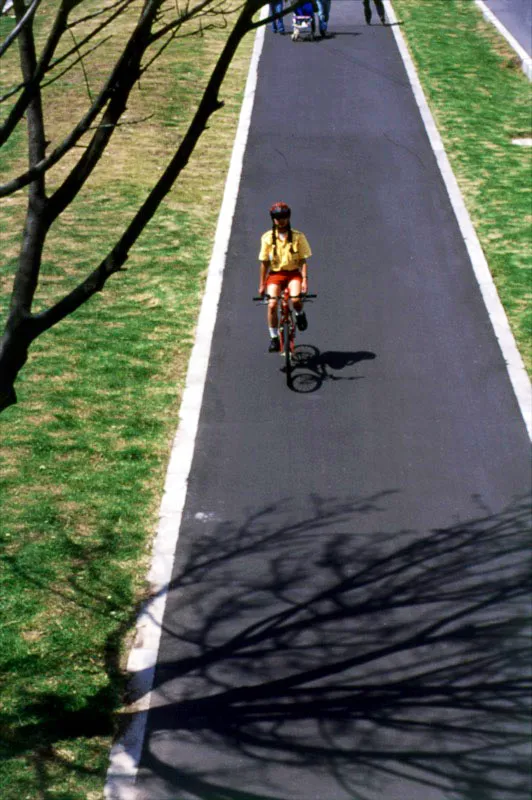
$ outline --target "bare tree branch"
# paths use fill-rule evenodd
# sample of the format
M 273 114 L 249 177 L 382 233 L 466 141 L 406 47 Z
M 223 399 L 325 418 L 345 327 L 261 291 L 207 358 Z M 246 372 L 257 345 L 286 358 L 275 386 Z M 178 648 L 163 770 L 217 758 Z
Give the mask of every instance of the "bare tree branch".
M 0 102 L 3 102 L 24 89 L 21 96 L 0 129 L 0 146 L 7 140 L 24 114 L 35 87 L 39 86 L 45 74 L 54 69 L 74 54 L 78 56 L 57 78 L 62 76 L 71 69 L 79 62 L 79 54 L 82 48 L 96 36 L 101 33 L 127 9 L 133 0 L 126 0 L 108 7 L 111 11 L 116 8 L 111 15 L 92 31 L 87 34 L 76 46 L 68 50 L 52 63 L 52 59 L 63 34 L 68 30 L 76 25 L 77 21 L 69 25 L 68 21 L 69 13 L 84 0 L 65 0 L 61 5 L 48 40 L 39 63 L 30 82 L 25 81 L 12 89 L 1 98 Z M 86 56 L 96 48 L 84 52 Z M 49 85 L 51 81 L 44 85 Z
M 130 92 L 140 76 L 140 64 L 145 51 L 149 45 L 151 28 L 156 18 L 162 0 L 147 0 L 145 8 L 140 20 L 124 51 L 116 70 L 109 94 L 109 102 L 99 125 L 83 155 L 66 179 L 50 199 L 50 212 L 53 219 L 57 217 L 79 192 L 95 168 L 112 136 L 116 125 L 126 109 Z
M 84 52 L 78 51 L 78 57 L 66 66 L 64 70 L 54 76 L 41 84 L 42 88 L 46 88 L 59 80 L 74 68 L 77 64 L 81 64 L 85 79 L 86 77 L 86 73 L 83 64 L 83 60 L 107 43 L 112 37 L 110 36 L 97 42 L 93 47 L 86 50 Z M 89 95 L 91 103 L 95 101 L 89 89 Z
M 108 13 L 114 9 L 119 9 L 121 14 L 134 0 L 117 0 L 117 1 L 91 14 L 79 18 L 68 25 L 69 30 L 75 27 L 86 23 Z
M 179 15 L 178 18 L 167 24 L 157 31 L 152 38 L 152 42 L 155 42 L 178 27 L 182 26 L 184 22 L 192 17 L 199 17 L 204 9 L 208 9 L 207 13 L 209 16 L 220 15 L 226 15 L 237 11 L 242 8 L 242 5 L 235 6 L 234 9 L 228 8 L 224 8 L 224 2 L 221 0 L 217 5 L 213 5 L 211 0 L 202 0 L 193 12 L 189 12 L 187 4 L 187 10 Z
M 30 185 L 28 207 L 19 267 L 15 276 L 11 307 L 15 311 L 29 312 L 37 283 L 46 228 L 44 213 L 46 206 L 45 183 L 42 175 Z M 28 159 L 31 166 L 43 159 L 46 144 L 42 104 L 40 92 L 35 92 L 27 110 L 28 146 Z M 19 36 L 19 47 L 22 75 L 28 81 L 36 68 L 36 57 L 31 18 L 21 29 Z M 24 17 L 25 8 L 23 0 L 14 0 L 14 4 L 17 21 Z
M 167 0 L 144 0 L 135 28 L 128 38 L 103 87 L 83 117 L 47 158 L 41 91 L 43 75 L 51 70 L 50 63 L 61 37 L 69 28 L 68 13 L 78 2 L 64 0 L 38 63 L 31 24 L 23 25 L 18 37 L 24 89 L 3 130 L 4 137 L 20 122 L 22 114 L 26 113 L 28 124 L 29 169 L 0 188 L 0 197 L 24 186 L 28 186 L 28 205 L 22 246 L 15 278 L 9 314 L 0 343 L 0 411 L 16 402 L 14 383 L 27 358 L 29 347 L 38 336 L 65 318 L 102 289 L 110 276 L 122 269 L 133 246 L 186 166 L 211 116 L 224 105 L 218 95 L 229 66 L 244 35 L 254 27 L 253 16 L 262 7 L 263 0 L 248 0 L 243 4 L 213 70 L 188 129 L 164 171 L 110 252 L 94 270 L 69 293 L 52 306 L 37 314 L 32 314 L 32 305 L 41 265 L 44 243 L 51 226 L 75 198 L 97 165 L 116 128 L 124 124 L 122 120 L 131 91 L 139 77 L 178 36 L 184 22 L 212 20 L 205 29 L 221 20 L 225 26 L 224 0 L 200 0 L 181 11 L 179 18 L 163 24 L 169 42 L 162 42 L 160 22 L 169 12 L 161 12 Z M 98 121 L 87 147 L 64 181 L 49 198 L 46 193 L 45 173 L 80 141 L 81 137 Z M 83 49 L 92 37 L 89 32 L 78 47 L 78 63 L 88 53 Z M 25 13 L 24 0 L 16 0 L 18 21 Z M 115 13 L 129 6 L 128 0 L 108 7 Z M 141 63 L 155 43 L 159 45 L 146 64 Z M 199 35 L 200 30 L 185 30 L 183 35 Z M 105 26 L 104 20 L 98 28 L 101 33 Z M 233 7 L 229 0 L 226 9 Z
M 0 47 L 0 58 L 5 54 L 12 43 L 16 40 L 22 29 L 26 24 L 30 23 L 36 11 L 42 0 L 33 0 L 33 1 L 22 18 L 17 23 L 15 27 L 7 37 L 3 44 Z
M 133 0 L 127 0 L 123 5 L 118 7 L 110 16 L 83 38 L 81 42 L 77 43 L 49 65 L 48 71 L 51 71 L 74 55 L 78 55 L 82 47 L 86 45 L 102 32 L 120 16 L 121 16 Z M 71 32 L 75 26 L 75 22 L 66 26 L 66 30 Z M 70 65 L 69 69 L 73 67 L 78 60 Z
M 130 250 L 164 199 L 187 164 L 198 140 L 205 129 L 210 116 L 224 105 L 218 98 L 218 93 L 232 59 L 242 38 L 249 29 L 252 16 L 261 0 L 255 0 L 244 8 L 218 60 L 194 117 L 183 140 L 165 171 L 131 222 L 119 241 L 108 255 L 94 271 L 68 295 L 52 307 L 34 316 L 35 332 L 41 333 L 59 322 L 78 308 L 97 292 L 101 290 L 110 276 L 121 269 L 127 260 Z
M 69 10 L 66 2 L 62 2 L 58 11 L 49 37 L 44 49 L 39 63 L 31 74 L 23 76 L 23 83 L 17 90 L 24 88 L 21 95 L 0 129 L 0 146 L 5 143 L 21 120 L 35 94 L 39 91 L 40 83 L 45 72 L 64 32 L 68 17 Z
M 105 85 L 89 110 L 63 141 L 47 156 L 38 163 L 34 164 L 25 172 L 0 186 L 0 197 L 8 196 L 26 186 L 61 160 L 65 154 L 75 146 L 91 127 L 95 120 L 102 111 L 120 83 L 120 91 L 125 92 L 129 82 L 128 94 L 145 69 L 140 69 L 141 58 L 138 58 L 137 74 L 128 82 L 128 63 L 140 45 L 140 34 L 137 30 L 137 36 L 132 36 Z M 202 0 L 198 5 L 194 6 L 181 16 L 179 23 L 172 23 L 181 25 L 192 19 L 204 9 L 213 0 Z M 147 5 L 154 5 L 151 21 L 155 20 L 156 12 L 164 0 L 158 0 L 153 3 L 147 1 Z M 152 36 L 142 46 L 143 54 L 156 39 Z M 17 111 L 17 116 L 22 116 L 24 106 L 21 98 L 21 108 Z M 103 123 L 107 131 L 112 122 L 108 119 Z M 79 166 L 79 175 L 86 167 L 86 163 Z M 6 140 L 0 135 L 0 145 Z M 13 118 L 12 127 L 16 125 L 17 120 Z M 163 47 L 157 54 L 160 55 L 164 51 Z M 153 63 L 153 58 L 148 65 Z

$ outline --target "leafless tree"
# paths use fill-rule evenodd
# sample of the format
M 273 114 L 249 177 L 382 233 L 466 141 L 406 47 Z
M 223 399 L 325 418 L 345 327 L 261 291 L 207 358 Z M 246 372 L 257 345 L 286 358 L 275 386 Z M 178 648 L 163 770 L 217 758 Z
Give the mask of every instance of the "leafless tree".
M 0 186 L 1 198 L 23 191 L 27 194 L 23 235 L 5 327 L 0 343 L 0 411 L 17 402 L 14 383 L 26 361 L 29 347 L 36 338 L 71 314 L 103 287 L 109 277 L 122 269 L 131 249 L 186 165 L 211 116 L 224 105 L 219 96 L 220 87 L 243 36 L 261 23 L 254 18 L 263 3 L 259 0 L 110 0 L 105 4 L 87 0 L 60 0 L 53 19 L 44 0 L 13 0 L 15 16 L 11 31 L 0 45 L 0 57 L 4 57 L 13 46 L 19 49 L 20 82 L 6 90 L 0 100 L 7 111 L 0 126 L 0 146 L 25 127 L 28 156 L 27 166 L 18 174 L 10 175 Z M 33 309 L 45 243 L 51 228 L 86 185 L 122 120 L 133 88 L 165 50 L 178 45 L 186 37 L 220 26 L 230 26 L 227 38 L 187 130 L 161 174 L 154 178 L 151 191 L 101 262 L 61 299 L 37 313 Z M 135 26 L 123 36 L 117 59 L 106 68 L 106 78 L 96 96 L 88 90 L 86 108 L 73 108 L 70 128 L 61 141 L 50 143 L 46 122 L 46 86 L 77 66 L 85 69 L 86 58 L 116 32 L 118 23 L 135 13 Z M 65 178 L 50 191 L 47 179 L 49 170 L 61 161 L 69 166 Z

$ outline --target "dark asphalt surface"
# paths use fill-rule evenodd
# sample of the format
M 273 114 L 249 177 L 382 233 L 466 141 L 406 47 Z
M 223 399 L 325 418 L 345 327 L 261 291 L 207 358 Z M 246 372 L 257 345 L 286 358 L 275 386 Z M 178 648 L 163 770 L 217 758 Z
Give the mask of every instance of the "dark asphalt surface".
M 532 4 L 531 0 L 485 0 L 486 6 L 496 15 L 499 20 L 515 38 L 531 57 L 532 55 Z
M 332 39 L 296 44 L 267 32 L 182 527 L 138 782 L 138 800 L 454 800 L 528 798 L 529 754 L 520 737 L 530 729 L 520 678 L 530 655 L 519 636 L 521 614 L 530 601 L 524 571 L 528 514 L 521 501 L 530 488 L 529 444 L 526 431 L 390 28 L 364 26 L 361 3 L 334 2 L 331 17 Z M 269 224 L 267 208 L 279 199 L 293 206 L 293 224 L 307 234 L 314 254 L 310 262 L 311 286 L 320 298 L 308 308 L 309 330 L 298 339 L 303 358 L 292 392 L 286 387 L 278 355 L 268 355 L 265 310 L 249 302 L 257 290 L 259 237 Z

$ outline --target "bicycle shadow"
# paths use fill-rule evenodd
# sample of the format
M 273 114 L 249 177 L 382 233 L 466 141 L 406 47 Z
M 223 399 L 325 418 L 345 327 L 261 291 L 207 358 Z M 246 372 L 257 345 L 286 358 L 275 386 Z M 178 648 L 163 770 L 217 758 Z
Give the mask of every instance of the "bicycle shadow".
M 326 351 L 322 353 L 316 346 L 306 345 L 296 345 L 292 370 L 292 376 L 290 388 L 294 391 L 300 393 L 310 393 L 319 390 L 325 380 L 336 381 L 351 381 L 360 380 L 362 376 L 352 375 L 341 375 L 334 374 L 363 361 L 376 359 L 376 354 L 369 351 Z

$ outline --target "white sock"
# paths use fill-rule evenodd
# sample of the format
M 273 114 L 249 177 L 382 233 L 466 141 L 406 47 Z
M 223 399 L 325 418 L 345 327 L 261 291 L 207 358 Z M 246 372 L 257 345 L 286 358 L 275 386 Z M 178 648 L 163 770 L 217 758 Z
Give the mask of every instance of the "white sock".
M 270 336 L 271 338 L 278 337 L 279 333 L 277 328 L 270 327 L 269 330 Z

